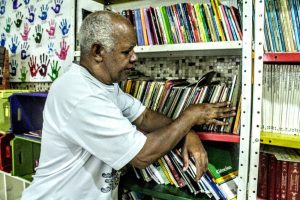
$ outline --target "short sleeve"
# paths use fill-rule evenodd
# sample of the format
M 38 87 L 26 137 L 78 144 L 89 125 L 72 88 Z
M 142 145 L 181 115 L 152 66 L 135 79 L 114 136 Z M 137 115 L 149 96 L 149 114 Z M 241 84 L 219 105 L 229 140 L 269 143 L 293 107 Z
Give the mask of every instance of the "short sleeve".
M 107 97 L 103 95 L 86 97 L 78 103 L 67 122 L 62 131 L 64 136 L 88 151 L 95 156 L 113 168 L 118 170 L 131 161 L 142 148 L 146 141 L 146 136 L 136 129 L 136 128 L 123 113 L 119 107 Z
M 132 122 L 139 117 L 146 108 L 140 101 L 133 97 L 129 94 L 125 93 L 118 87 L 118 91 L 117 96 L 118 106 L 121 108 L 123 115 L 127 118 Z

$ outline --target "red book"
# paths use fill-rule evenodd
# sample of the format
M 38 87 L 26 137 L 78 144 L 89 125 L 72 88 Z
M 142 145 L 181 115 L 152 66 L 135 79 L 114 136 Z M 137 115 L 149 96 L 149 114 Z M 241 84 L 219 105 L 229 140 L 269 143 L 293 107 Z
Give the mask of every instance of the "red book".
M 269 164 L 268 171 L 269 169 L 268 180 L 268 200 L 274 200 L 275 198 L 275 192 L 276 176 L 276 164 L 277 160 L 275 156 L 273 154 L 269 154 Z
M 193 33 L 194 33 L 196 43 L 197 42 L 201 42 L 201 40 L 198 26 L 196 18 L 194 11 L 194 8 L 192 4 L 190 3 L 186 3 L 187 7 L 188 15 L 190 20 Z
M 267 198 L 268 190 L 267 188 L 268 184 L 268 154 L 264 153 L 265 152 L 260 152 L 259 161 L 258 181 L 258 197 L 266 199 Z
M 232 6 L 230 8 L 231 14 L 232 12 L 233 21 L 235 24 L 239 35 L 242 40 L 243 36 L 242 38 L 242 32 L 240 28 L 240 23 L 239 25 L 238 19 L 236 15 L 237 13 L 238 15 L 238 11 Z
M 276 165 L 276 174 L 275 189 L 275 200 L 281 200 L 281 181 L 282 165 L 282 161 L 277 160 Z
M 293 162 L 289 162 L 288 171 L 287 191 L 287 199 L 290 200 L 299 200 L 300 198 L 299 184 L 300 176 L 300 163 Z
M 281 180 L 281 200 L 287 200 L 287 187 L 288 171 L 288 165 L 289 165 L 287 161 L 282 161 L 282 165 Z
M 164 158 L 172 173 L 174 177 L 180 188 L 184 187 L 185 185 L 185 183 L 181 176 L 178 174 L 176 169 L 168 155 L 165 155 Z

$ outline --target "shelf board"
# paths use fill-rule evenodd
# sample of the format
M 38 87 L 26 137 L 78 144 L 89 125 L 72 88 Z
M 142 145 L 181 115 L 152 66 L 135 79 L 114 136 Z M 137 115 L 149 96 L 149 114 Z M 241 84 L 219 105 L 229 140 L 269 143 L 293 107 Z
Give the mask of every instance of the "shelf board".
M 264 62 L 269 63 L 300 63 L 300 52 L 286 52 L 284 53 L 265 53 L 264 56 Z
M 142 46 L 136 46 L 134 50 L 139 57 L 168 57 L 189 56 L 214 56 L 218 55 L 222 56 L 227 55 L 242 55 L 242 41 L 230 41 L 228 42 L 211 42 L 193 43 L 171 44 L 158 45 Z
M 220 142 L 224 142 L 239 143 L 240 141 L 240 137 L 239 135 L 223 133 L 209 132 L 197 132 L 198 135 L 201 140 L 215 141 Z
M 300 149 L 300 136 L 294 135 L 285 134 L 266 132 L 261 132 L 260 141 L 261 144 L 266 144 L 278 146 L 294 148 Z
M 230 41 L 228 42 L 213 42 L 193 43 L 171 44 L 158 45 L 140 46 L 136 46 L 134 49 L 139 58 L 160 57 L 166 57 L 199 56 L 226 56 L 230 55 L 241 56 L 242 52 L 242 41 Z M 80 57 L 80 51 L 74 51 L 74 57 Z
M 121 177 L 120 188 L 124 187 L 126 189 L 132 191 L 139 192 L 143 194 L 157 198 L 164 200 L 210 200 L 205 194 L 201 194 L 196 196 L 189 194 L 185 189 L 187 188 L 176 188 L 175 186 L 167 185 L 160 185 L 156 183 L 152 182 L 154 181 L 148 183 L 137 179 L 133 173 L 130 177 L 127 173 L 126 175 Z

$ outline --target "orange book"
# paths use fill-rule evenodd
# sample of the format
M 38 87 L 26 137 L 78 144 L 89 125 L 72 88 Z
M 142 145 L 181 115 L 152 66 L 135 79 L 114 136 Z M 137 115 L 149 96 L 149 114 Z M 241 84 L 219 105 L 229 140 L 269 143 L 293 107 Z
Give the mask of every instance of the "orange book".
M 142 29 L 144 40 L 144 45 L 148 45 L 149 44 L 148 41 L 146 26 L 144 13 L 143 8 L 140 8 L 141 21 L 142 25 Z

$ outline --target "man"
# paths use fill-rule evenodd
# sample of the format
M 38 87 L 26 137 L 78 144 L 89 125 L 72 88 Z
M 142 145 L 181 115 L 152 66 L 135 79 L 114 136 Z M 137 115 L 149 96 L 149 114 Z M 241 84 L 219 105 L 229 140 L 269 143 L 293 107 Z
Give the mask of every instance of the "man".
M 31 186 L 23 192 L 22 200 L 49 199 L 57 200 L 72 199 L 99 199 L 104 200 L 117 199 L 117 188 L 119 180 L 118 170 L 129 163 L 137 168 L 144 168 L 168 152 L 183 139 L 182 153 L 185 161 L 185 169 L 188 165 L 188 159 L 191 155 L 196 161 L 197 172 L 196 181 L 200 178 L 207 167 L 207 158 L 206 153 L 197 136 L 191 129 L 194 125 L 205 124 L 211 124 L 226 125 L 217 119 L 227 117 L 234 116 L 234 109 L 229 107 L 226 103 L 193 105 L 189 106 L 177 119 L 173 121 L 163 115 L 147 109 L 137 100 L 121 91 L 117 83 L 126 79 L 137 58 L 133 49 L 136 44 L 136 37 L 134 29 L 128 20 L 117 14 L 106 11 L 100 11 L 91 14 L 83 21 L 80 32 L 81 56 L 80 65 L 73 64 L 71 68 L 54 82 L 49 92 L 44 110 L 44 116 L 43 133 L 40 160 Z M 148 134 L 144 135 L 138 129 L 146 130 Z

